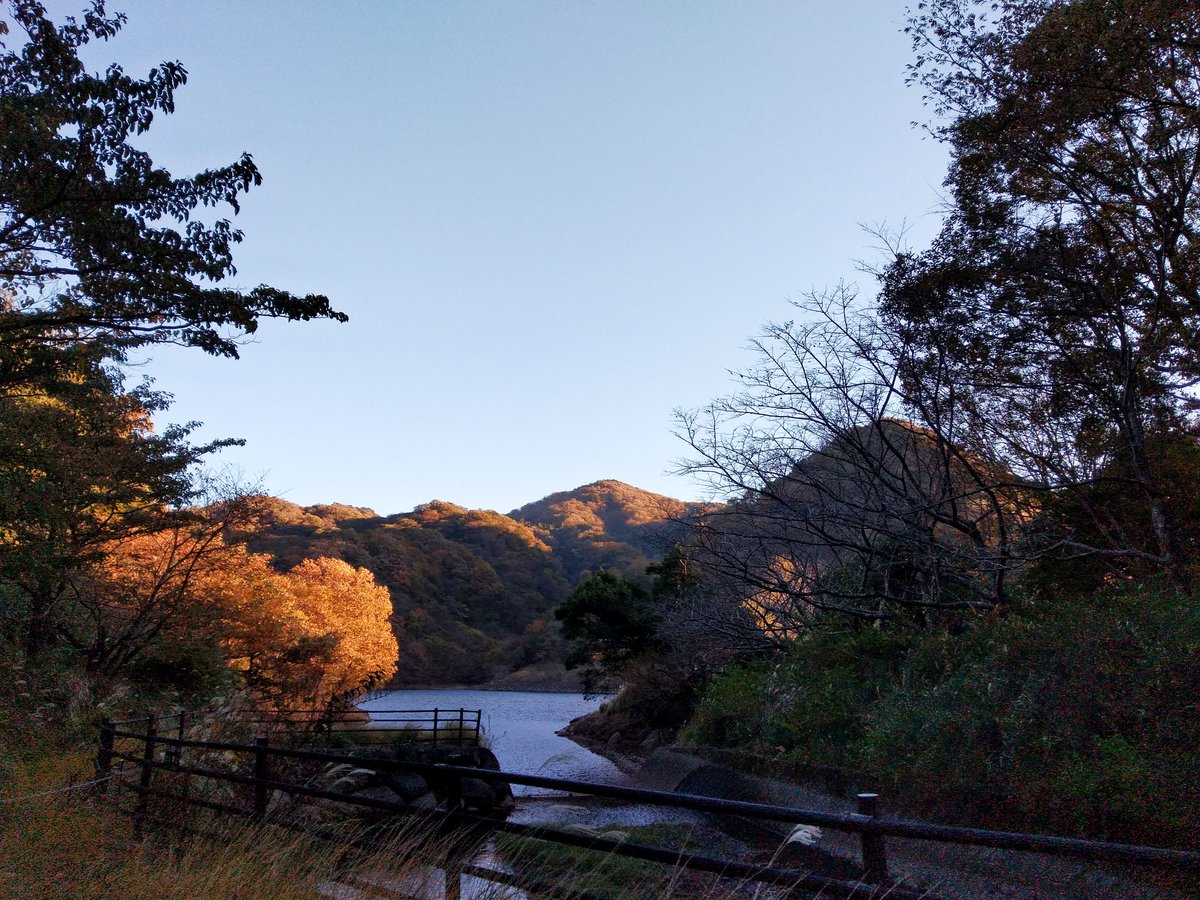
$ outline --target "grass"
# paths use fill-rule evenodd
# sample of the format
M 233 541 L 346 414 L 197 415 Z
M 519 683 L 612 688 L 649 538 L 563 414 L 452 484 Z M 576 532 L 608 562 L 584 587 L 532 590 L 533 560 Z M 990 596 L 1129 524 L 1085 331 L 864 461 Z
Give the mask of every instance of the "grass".
M 295 864 L 300 846 L 280 848 L 284 853 L 270 853 L 233 831 L 229 844 L 216 850 L 200 844 L 180 845 L 168 853 L 148 842 L 133 841 L 130 821 L 112 810 L 87 802 L 80 791 L 20 799 L 62 785 L 65 773 L 79 771 L 77 755 L 66 755 L 60 759 L 44 758 L 11 764 L 0 802 L 0 896 L 19 898 L 127 898 L 244 897 L 311 896 L 312 883 Z
M 368 852 L 272 826 L 211 819 L 200 813 L 192 826 L 217 833 L 216 838 L 179 837 L 172 831 L 147 828 L 144 839 L 135 839 L 131 821 L 108 804 L 90 801 L 88 788 L 37 796 L 89 775 L 91 753 L 77 752 L 5 760 L 6 777 L 0 792 L 0 896 L 16 898 L 96 898 L 100 900 L 183 900 L 187 898 L 318 898 L 320 888 L 332 882 L 360 887 L 378 883 L 418 896 L 436 885 L 442 862 L 463 838 L 437 829 L 435 819 L 395 827 Z M 718 897 L 750 894 L 750 888 L 731 889 L 729 882 L 609 854 L 501 835 L 496 838 L 500 859 L 518 876 L 556 885 L 563 896 L 638 897 Z M 657 825 L 623 829 L 624 835 L 605 835 L 686 849 L 692 836 L 685 826 Z M 342 836 L 353 839 L 365 833 L 360 825 L 346 825 Z M 473 857 L 481 839 L 475 837 L 466 848 L 466 857 Z M 495 896 L 505 896 L 502 886 L 496 885 Z
M 438 818 L 404 821 L 381 834 L 376 826 L 370 851 L 276 827 L 212 818 L 200 811 L 186 821 L 192 828 L 209 833 L 208 837 L 188 836 L 147 825 L 143 839 L 136 838 L 131 821 L 110 803 L 93 802 L 89 785 L 62 791 L 63 786 L 80 785 L 91 775 L 92 751 L 82 750 L 36 755 L 0 750 L 0 896 L 18 898 L 91 898 L 121 900 L 204 898 L 318 898 L 331 881 L 360 888 L 380 884 L 410 895 L 428 896 L 442 876 L 437 871 L 450 853 L 461 859 L 472 859 L 488 838 L 447 832 Z M 497 834 L 496 855 L 516 876 L 555 886 L 558 897 L 753 897 L 756 886 L 605 853 Z M 702 852 L 706 849 L 687 825 L 661 824 L 596 833 L 601 837 Z M 353 822 L 337 827 L 338 836 L 350 840 L 368 835 L 365 825 Z M 507 896 L 496 884 L 495 897 Z
M 383 877 L 411 885 L 428 879 L 430 867 L 439 865 L 453 840 L 426 823 L 393 829 L 369 852 L 269 825 L 258 826 L 227 819 L 217 821 L 200 814 L 188 823 L 218 838 L 182 836 L 173 831 L 147 829 L 144 840 L 135 838 L 131 820 L 110 805 L 90 801 L 90 788 L 59 791 L 73 779 L 79 784 L 90 773 L 91 753 L 83 751 L 32 757 L 6 754 L 2 761 L 5 776 L 0 791 L 0 896 L 15 898 L 96 898 L 100 900 L 169 900 L 201 897 L 246 900 L 319 897 L 318 887 L 332 880 L 344 883 Z M 347 826 L 344 836 L 352 838 L 361 833 L 361 826 Z
M 619 900 L 648 897 L 711 898 L 760 896 L 761 890 L 757 884 L 624 857 L 603 851 L 575 847 L 500 833 L 495 840 L 501 858 L 516 871 L 555 890 L 555 895 Z M 690 827 L 682 824 L 657 824 L 605 830 L 578 828 L 573 830 L 603 838 L 702 854 L 710 853 Z

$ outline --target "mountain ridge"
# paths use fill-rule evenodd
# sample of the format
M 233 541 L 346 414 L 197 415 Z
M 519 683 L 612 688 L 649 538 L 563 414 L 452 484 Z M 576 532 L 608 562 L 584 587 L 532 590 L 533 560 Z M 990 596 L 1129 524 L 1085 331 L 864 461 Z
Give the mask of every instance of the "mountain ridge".
M 680 527 L 678 521 L 705 508 L 607 478 L 567 491 L 556 492 L 504 514 L 493 510 L 470 509 L 446 500 L 431 500 L 407 512 L 381 516 L 372 509 L 331 502 L 301 506 L 279 498 L 263 497 L 258 529 L 248 537 L 251 551 L 269 553 L 276 567 L 286 571 L 308 557 L 331 556 L 370 570 L 391 593 L 400 657 L 398 684 L 477 683 L 508 675 L 520 667 L 557 662 L 561 652 L 551 612 L 588 573 L 609 568 L 632 578 L 644 577 L 646 566 L 663 556 Z

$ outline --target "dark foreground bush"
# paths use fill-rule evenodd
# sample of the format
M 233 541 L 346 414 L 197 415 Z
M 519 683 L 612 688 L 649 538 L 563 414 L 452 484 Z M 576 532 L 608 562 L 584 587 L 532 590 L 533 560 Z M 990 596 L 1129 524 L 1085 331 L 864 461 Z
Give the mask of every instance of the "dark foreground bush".
M 961 635 L 938 634 L 909 639 L 869 629 L 822 635 L 796 644 L 789 658 L 729 672 L 711 681 L 685 734 L 696 741 L 764 755 L 799 772 L 827 766 L 843 771 L 851 781 L 877 785 L 915 812 L 1008 827 L 1147 843 L 1193 846 L 1200 837 L 1200 721 L 1200 604 L 1152 586 L 1108 588 L 1085 599 L 1029 601 L 1003 617 L 984 618 Z

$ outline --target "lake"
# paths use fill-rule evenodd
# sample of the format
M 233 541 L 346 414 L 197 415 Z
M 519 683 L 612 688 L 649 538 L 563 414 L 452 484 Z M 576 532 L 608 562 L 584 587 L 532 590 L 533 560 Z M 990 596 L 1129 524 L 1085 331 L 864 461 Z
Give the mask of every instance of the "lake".
M 610 761 L 555 733 L 573 719 L 596 710 L 607 697 L 586 698 L 580 693 L 562 693 L 442 689 L 396 690 L 378 698 L 361 702 L 358 706 L 368 713 L 392 709 L 481 709 L 483 732 L 503 771 L 606 784 L 623 783 L 625 777 Z M 551 793 L 541 788 L 513 785 L 514 794 L 526 796 Z
M 604 784 L 627 784 L 629 779 L 612 762 L 555 733 L 573 719 L 596 710 L 608 697 L 585 698 L 581 693 L 567 693 L 441 689 L 397 690 L 357 705 L 366 712 L 390 710 L 481 709 L 482 726 L 490 746 L 504 771 Z M 624 825 L 646 825 L 665 822 L 697 824 L 702 816 L 691 811 L 593 799 L 563 803 L 564 793 L 514 784 L 511 790 L 522 801 L 509 821 L 535 825 L 583 825 L 601 828 Z

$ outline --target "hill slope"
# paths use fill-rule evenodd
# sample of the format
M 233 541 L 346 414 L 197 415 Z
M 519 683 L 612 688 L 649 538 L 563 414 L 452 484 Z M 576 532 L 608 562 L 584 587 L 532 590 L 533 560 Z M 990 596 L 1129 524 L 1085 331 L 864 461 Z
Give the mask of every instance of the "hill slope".
M 511 512 L 510 517 L 544 529 L 556 556 L 561 562 L 568 577 L 575 583 L 586 573 L 606 569 L 620 570 L 628 574 L 641 574 L 648 563 L 661 558 L 680 532 L 677 521 L 698 514 L 704 507 L 639 489 L 615 480 L 603 480 L 566 492 L 555 493 Z
M 557 661 L 561 650 L 550 612 L 588 572 L 608 567 L 636 576 L 665 551 L 673 530 L 670 520 L 694 511 L 692 506 L 615 481 L 602 481 L 567 492 L 557 493 L 506 515 L 486 510 L 473 510 L 436 500 L 401 515 L 380 516 L 370 509 L 330 503 L 303 507 L 275 498 L 262 498 L 261 529 L 250 539 L 250 549 L 271 554 L 276 566 L 286 570 L 306 558 L 328 555 L 371 570 L 392 595 L 400 654 L 398 684 L 481 683 L 524 666 Z

